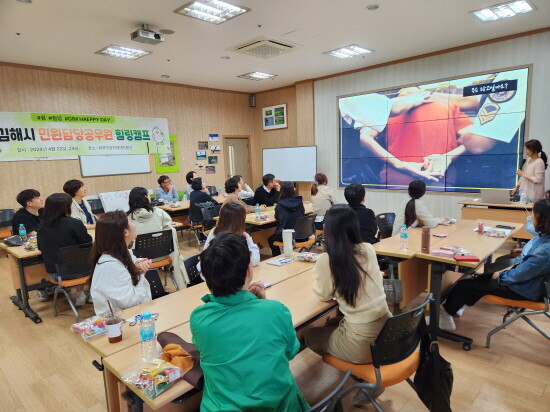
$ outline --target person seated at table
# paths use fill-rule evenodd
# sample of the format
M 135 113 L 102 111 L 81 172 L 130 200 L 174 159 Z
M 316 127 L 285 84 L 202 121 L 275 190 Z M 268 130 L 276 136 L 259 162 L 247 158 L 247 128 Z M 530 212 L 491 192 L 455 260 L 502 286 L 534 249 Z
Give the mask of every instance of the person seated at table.
M 71 217 L 71 207 L 75 201 L 68 194 L 64 193 L 55 193 L 47 197 L 45 204 L 43 215 L 43 220 L 39 225 L 37 231 L 37 247 L 41 251 L 46 271 L 52 279 L 57 280 L 57 275 L 56 275 L 59 249 L 63 247 L 84 244 L 92 242 L 92 238 L 88 233 L 85 226 L 82 221 Z M 73 287 L 76 292 L 75 301 L 75 306 L 84 306 L 88 298 L 84 291 L 84 285 Z M 79 278 L 88 275 L 63 276 L 63 280 L 67 280 Z
M 192 180 L 192 187 L 193 191 L 190 194 L 190 207 L 198 203 L 210 202 L 215 205 L 219 204 L 209 193 L 207 188 L 201 177 L 198 177 Z
M 38 226 L 42 220 L 42 216 L 44 205 L 44 201 L 39 192 L 33 189 L 25 189 L 18 194 L 16 198 L 17 202 L 22 206 L 13 216 L 12 221 L 12 234 L 16 236 L 19 232 L 19 227 L 22 223 L 24 225 L 28 236 L 35 236 Z
M 250 235 L 245 230 L 245 226 L 246 212 L 243 206 L 236 202 L 230 202 L 226 201 L 220 210 L 219 218 L 215 227 L 210 232 L 205 242 L 204 249 L 208 248 L 213 239 L 218 235 L 222 233 L 235 233 L 244 235 L 250 252 L 252 266 L 257 266 L 260 262 L 260 255 L 258 246 L 254 242 Z
M 310 192 L 312 197 L 313 211 L 316 215 L 315 226 L 316 230 L 323 230 L 323 222 L 327 210 L 331 208 L 334 203 L 334 197 L 332 191 L 328 186 L 328 177 L 323 173 L 319 173 L 315 175 Z
M 185 193 L 186 193 L 188 197 L 193 190 L 191 185 L 194 178 L 195 179 L 197 177 L 197 173 L 193 171 L 189 171 L 186 175 L 186 180 L 187 184 L 185 189 Z
M 155 191 L 156 199 L 160 202 L 175 202 L 179 200 L 179 196 L 176 187 L 172 183 L 170 178 L 166 175 L 162 175 L 157 179 L 159 186 Z
M 137 259 L 128 248 L 137 236 L 137 229 L 135 225 L 123 211 L 106 212 L 98 221 L 91 256 L 93 264 L 93 272 L 91 284 L 91 291 L 96 315 L 101 316 L 110 311 L 108 301 L 114 310 L 123 310 L 151 300 L 151 290 L 145 275 L 150 266 L 151 261 L 147 259 Z
M 396 214 L 392 235 L 397 234 L 404 223 L 408 228 L 422 226 L 433 228 L 438 227 L 439 219 L 434 217 L 428 209 L 420 199 L 423 197 L 426 191 L 426 184 L 420 180 L 414 180 L 410 182 L 408 189 L 408 193 L 410 197 L 406 202 L 399 210 Z
M 130 191 L 129 198 L 129 208 L 128 215 L 130 219 L 136 226 L 138 235 L 167 230 L 171 230 L 173 238 L 174 250 L 170 255 L 174 270 L 174 276 L 180 289 L 185 288 L 189 281 L 177 239 L 177 234 L 173 226 L 172 219 L 167 212 L 159 208 L 152 206 L 150 197 L 147 189 L 140 187 L 135 187 Z
M 275 176 L 272 174 L 267 174 L 262 177 L 263 182 L 263 186 L 259 186 L 256 190 L 254 194 L 254 198 L 253 203 L 261 205 L 272 206 L 278 201 L 280 194 L 280 190 L 281 188 L 279 183 L 275 181 Z
M 272 251 L 272 256 L 276 256 L 280 255 L 280 247 L 272 245 L 276 241 L 282 242 L 282 233 L 284 229 L 294 229 L 297 218 L 305 216 L 305 211 L 302 196 L 295 196 L 294 182 L 283 182 L 280 192 L 280 197 L 275 208 L 275 214 L 274 216 L 278 223 L 274 234 L 269 237 L 268 241 Z M 300 242 L 308 239 L 295 239 L 296 242 Z
M 254 192 L 248 184 L 244 182 L 244 178 L 240 175 L 236 175 L 232 177 L 235 178 L 239 181 L 239 183 L 241 190 L 239 193 L 239 197 L 242 199 L 250 199 L 254 197 Z
M 365 189 L 360 183 L 351 183 L 344 189 L 344 196 L 350 207 L 355 211 L 359 224 L 361 237 L 363 241 L 372 244 L 379 242 L 377 237 L 378 228 L 375 215 L 371 209 L 364 206 L 365 198 Z
M 201 254 L 202 271 L 211 294 L 205 295 L 202 299 L 205 304 L 196 308 L 189 317 L 193 343 L 199 352 L 204 378 L 201 406 L 202 412 L 229 411 L 261 411 L 298 412 L 307 410 L 309 406 L 300 392 L 289 367 L 289 361 L 298 353 L 300 345 L 296 335 L 289 310 L 280 302 L 266 299 L 264 286 L 260 283 L 252 283 L 252 267 L 250 263 L 250 253 L 243 235 L 232 233 L 220 233 Z
M 227 195 L 226 199 L 224 203 L 233 202 L 237 203 L 241 205 L 246 209 L 246 213 L 251 213 L 255 212 L 255 206 L 249 205 L 246 204 L 239 195 L 241 191 L 241 187 L 237 178 L 233 177 L 225 181 L 225 191 Z M 266 207 L 265 205 L 260 205 L 260 210 L 264 211 Z
M 486 295 L 491 295 L 514 300 L 528 300 L 537 301 L 542 299 L 544 280 L 550 275 L 550 199 L 541 199 L 534 203 L 533 212 L 533 224 L 540 236 L 531 240 L 524 249 L 529 245 L 529 250 L 521 252 L 515 264 L 511 268 L 496 272 L 491 275 L 482 275 L 469 279 L 461 280 L 452 288 L 447 296 L 440 314 L 440 328 L 444 330 L 455 330 L 456 326 L 453 317 L 464 305 L 471 306 L 475 305 L 479 299 Z
M 63 187 L 63 191 L 72 197 L 71 216 L 83 222 L 87 230 L 92 230 L 95 228 L 96 218 L 93 214 L 90 205 L 84 197 L 86 196 L 87 192 L 82 181 L 75 179 L 66 182 Z

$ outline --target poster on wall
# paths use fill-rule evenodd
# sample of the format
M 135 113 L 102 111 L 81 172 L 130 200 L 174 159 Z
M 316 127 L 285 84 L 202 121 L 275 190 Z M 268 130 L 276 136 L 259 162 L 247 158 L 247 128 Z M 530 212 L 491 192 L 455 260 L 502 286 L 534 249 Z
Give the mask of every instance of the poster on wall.
M 208 148 L 208 141 L 199 141 L 198 144 L 198 150 L 207 150 Z
M 209 134 L 209 141 L 212 142 L 219 142 L 219 134 Z
M 0 159 L 21 159 L 33 157 L 58 157 L 90 155 L 131 154 L 155 154 L 168 153 L 170 149 L 168 126 L 167 118 L 143 118 L 122 116 L 67 114 L 0 112 Z
M 217 154 L 221 153 L 221 146 L 219 145 L 213 145 L 215 146 L 210 146 L 211 153 L 213 154 Z
M 218 164 L 218 156 L 208 156 L 208 164 Z
M 476 192 L 483 188 L 510 190 L 517 184 L 516 170 L 521 167 L 527 110 L 529 67 L 509 69 L 496 69 L 486 73 L 460 76 L 456 78 L 339 97 L 340 187 L 356 182 L 369 188 L 386 189 L 406 189 L 412 180 L 419 179 L 425 181 L 428 191 Z
M 267 130 L 278 129 L 287 127 L 287 117 L 286 104 L 281 104 L 279 105 L 262 108 L 263 122 L 263 130 Z
M 214 174 L 216 173 L 216 169 L 215 166 L 206 166 L 206 174 Z
M 155 155 L 155 169 L 156 173 L 163 174 L 170 173 L 179 172 L 179 163 L 178 150 L 177 137 L 173 134 L 169 135 L 170 148 L 169 152 Z
M 206 160 L 206 151 L 197 151 L 196 154 L 196 159 L 199 160 Z

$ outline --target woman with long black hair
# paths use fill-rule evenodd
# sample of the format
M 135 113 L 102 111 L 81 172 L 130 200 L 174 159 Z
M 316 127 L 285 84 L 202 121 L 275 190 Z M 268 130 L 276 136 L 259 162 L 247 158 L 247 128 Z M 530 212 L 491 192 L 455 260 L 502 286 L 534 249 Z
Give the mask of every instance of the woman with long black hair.
M 357 218 L 355 213 L 348 205 L 336 204 L 325 215 L 324 228 L 326 252 L 318 256 L 316 267 L 317 276 L 313 290 L 321 300 L 326 301 L 335 298 L 344 317 L 336 319 L 325 327 L 312 328 L 305 334 L 305 340 L 308 347 L 319 354 L 330 354 L 340 359 L 357 364 L 371 363 L 370 343 L 374 342 L 386 321 L 391 315 L 386 302 L 381 273 L 378 264 L 375 251 L 371 244 L 362 242 Z
M 412 227 L 424 226 L 432 228 L 436 227 L 439 223 L 439 219 L 434 217 L 428 209 L 420 199 L 425 195 L 426 189 L 426 184 L 420 180 L 414 180 L 409 183 L 408 192 L 410 199 L 405 203 L 404 212 L 400 212 L 396 213 L 396 218 L 393 229 L 393 235 L 397 234 L 404 223 L 407 228 Z

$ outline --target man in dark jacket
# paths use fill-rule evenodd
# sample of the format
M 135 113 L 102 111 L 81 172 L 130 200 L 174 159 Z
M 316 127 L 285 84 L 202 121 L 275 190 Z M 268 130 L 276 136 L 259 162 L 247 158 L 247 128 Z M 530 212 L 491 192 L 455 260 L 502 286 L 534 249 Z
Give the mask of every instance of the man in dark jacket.
M 359 221 L 361 237 L 363 241 L 372 244 L 379 242 L 376 236 L 378 231 L 375 215 L 373 211 L 363 205 L 365 198 L 365 190 L 363 186 L 357 183 L 352 183 L 346 187 L 344 193 L 345 198 L 349 205 L 355 212 Z
M 272 251 L 272 255 L 276 256 L 280 255 L 280 251 L 279 247 L 272 244 L 276 241 L 282 241 L 282 233 L 284 229 L 294 229 L 295 225 L 297 219 L 305 215 L 304 211 L 303 200 L 301 196 L 295 196 L 294 184 L 291 182 L 283 182 L 281 189 L 281 195 L 275 209 L 275 219 L 279 222 L 275 232 L 268 240 L 270 246 Z M 297 241 L 302 241 L 305 239 L 294 239 Z
M 14 215 L 12 219 L 12 234 L 17 235 L 20 223 L 24 225 L 28 236 L 35 236 L 39 224 L 42 220 L 42 213 L 44 205 L 44 201 L 38 191 L 33 189 L 25 189 L 18 194 L 16 198 L 17 202 L 22 206 Z
M 272 174 L 267 174 L 263 176 L 263 185 L 258 187 L 255 192 L 254 197 L 254 204 L 264 205 L 268 206 L 272 206 L 278 201 L 280 193 L 280 186 L 278 182 L 275 182 L 275 176 Z

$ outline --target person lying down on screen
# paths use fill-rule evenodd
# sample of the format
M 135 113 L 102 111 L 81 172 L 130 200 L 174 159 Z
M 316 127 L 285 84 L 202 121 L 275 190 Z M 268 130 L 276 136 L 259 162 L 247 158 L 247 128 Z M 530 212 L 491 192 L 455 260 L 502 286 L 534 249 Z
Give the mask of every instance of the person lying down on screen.
M 473 122 L 460 109 L 458 105 L 451 103 L 446 104 L 432 98 L 432 93 L 416 88 L 401 89 L 397 97 L 391 99 L 382 95 L 361 99 L 340 101 L 340 110 L 345 119 L 352 119 L 361 125 L 360 138 L 361 145 L 375 155 L 387 161 L 387 167 L 381 171 L 381 179 L 389 184 L 408 184 L 413 176 L 434 183 L 442 180 L 451 162 L 466 151 L 464 145 L 460 144 L 461 136 Z M 386 131 L 387 151 L 377 140 L 380 133 Z M 453 122 L 447 121 L 449 116 Z

